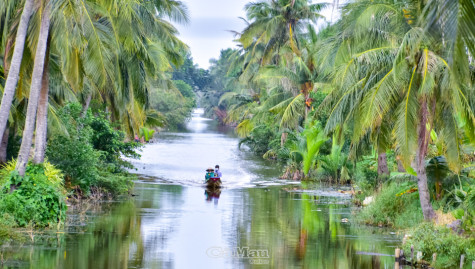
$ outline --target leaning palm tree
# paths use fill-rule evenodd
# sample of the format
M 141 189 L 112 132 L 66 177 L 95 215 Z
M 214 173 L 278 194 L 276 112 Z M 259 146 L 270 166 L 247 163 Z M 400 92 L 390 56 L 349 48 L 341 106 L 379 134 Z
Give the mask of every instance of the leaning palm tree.
M 25 173 L 29 157 L 35 126 L 39 95 L 42 87 L 43 75 L 49 35 L 50 21 L 51 23 L 50 13 L 51 5 L 47 2 L 43 2 L 41 9 L 41 21 L 40 30 L 37 43 L 30 92 L 28 100 L 28 105 L 25 126 L 23 132 L 22 141 L 17 161 L 16 169 L 22 177 Z
M 1 140 L 5 131 L 9 116 L 11 107 L 13 100 L 19 77 L 20 72 L 20 68 L 22 60 L 24 47 L 30 18 L 34 8 L 34 0 L 25 0 L 22 13 L 18 27 L 16 36 L 15 41 L 15 46 L 11 62 L 9 66 L 8 74 L 5 85 L 2 100 L 0 106 L 0 138 Z M 14 1 L 9 1 L 7 2 L 11 3 Z
M 54 5 L 51 50 L 52 55 L 61 59 L 60 71 L 68 84 L 61 83 L 66 89 L 70 89 L 78 95 L 79 100 L 84 99 L 83 108 L 86 112 L 93 96 L 104 100 L 117 121 L 124 122 L 124 130 L 131 134 L 138 132 L 145 122 L 155 118 L 151 116 L 146 120 L 142 115 L 155 115 L 148 108 L 148 89 L 151 85 L 150 81 L 156 79 L 157 75 L 169 70 L 171 63 L 178 65 L 181 60 L 180 52 L 187 48 L 176 36 L 177 32 L 173 26 L 161 18 L 166 16 L 178 22 L 187 21 L 186 8 L 179 2 L 170 0 L 166 1 L 131 3 L 127 1 L 98 1 L 94 4 L 86 1 L 75 2 L 69 1 L 55 1 Z M 46 144 L 48 100 L 48 84 L 42 89 L 38 110 L 34 162 L 43 162 Z M 49 81 L 49 73 L 45 72 L 45 84 Z
M 382 3 L 375 4 L 368 1 L 355 1 L 343 7 L 344 17 L 326 30 L 331 34 L 317 44 L 320 49 L 314 53 L 322 75 L 331 81 L 332 90 L 321 106 L 328 106 L 331 111 L 329 119 L 325 129 L 328 134 L 338 128 L 350 129 L 353 134 L 353 140 L 351 158 L 357 158 L 364 138 L 370 138 L 378 156 L 378 175 L 385 178 L 389 175 L 386 154 L 387 149 L 391 148 L 391 130 L 390 125 L 394 123 L 388 118 L 382 119 L 386 122 L 382 125 L 380 121 L 376 121 L 371 131 L 351 130 L 360 127 L 359 121 L 363 118 L 359 113 L 365 93 L 373 87 L 391 70 L 393 61 L 398 49 L 397 42 L 409 27 L 398 15 L 397 9 Z M 389 16 L 392 20 L 383 24 L 382 16 Z M 377 21 L 372 19 L 373 14 L 380 14 Z M 378 10 L 374 10 L 374 7 L 379 5 L 385 7 Z

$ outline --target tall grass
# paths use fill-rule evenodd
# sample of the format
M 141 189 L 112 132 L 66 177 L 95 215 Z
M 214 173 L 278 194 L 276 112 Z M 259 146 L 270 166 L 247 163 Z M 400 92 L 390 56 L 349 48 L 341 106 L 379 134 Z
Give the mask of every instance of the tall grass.
M 423 221 L 422 211 L 420 207 L 418 191 L 413 191 L 416 185 L 413 181 L 400 183 L 394 182 L 388 183 L 382 186 L 381 191 L 376 193 L 373 202 L 358 213 L 357 219 L 365 223 L 370 225 L 387 226 L 399 228 L 403 228 L 412 227 Z

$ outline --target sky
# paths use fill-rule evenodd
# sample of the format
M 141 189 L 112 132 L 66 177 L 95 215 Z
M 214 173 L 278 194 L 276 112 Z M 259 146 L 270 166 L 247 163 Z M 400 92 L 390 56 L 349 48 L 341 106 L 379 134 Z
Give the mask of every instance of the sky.
M 235 48 L 234 38 L 234 34 L 228 31 L 232 30 L 239 32 L 245 28 L 246 24 L 239 17 L 245 17 L 244 5 L 252 0 L 181 0 L 187 5 L 190 15 L 190 23 L 186 25 L 176 25 L 180 33 L 179 37 L 189 46 L 191 51 L 194 62 L 202 68 L 208 69 L 210 58 L 218 58 L 221 50 L 231 47 Z M 321 13 L 329 20 L 331 19 L 333 6 L 330 6 Z M 315 1 L 313 2 L 333 2 L 333 0 Z M 333 14 L 333 19 L 335 16 L 336 10 Z

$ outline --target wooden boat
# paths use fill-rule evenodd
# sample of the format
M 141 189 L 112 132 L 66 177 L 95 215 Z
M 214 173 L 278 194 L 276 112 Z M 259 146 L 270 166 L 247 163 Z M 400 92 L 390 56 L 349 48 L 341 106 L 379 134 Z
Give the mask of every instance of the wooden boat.
M 221 188 L 222 183 L 220 179 L 221 178 L 217 178 L 213 177 L 214 178 L 209 178 L 205 183 L 207 188 Z

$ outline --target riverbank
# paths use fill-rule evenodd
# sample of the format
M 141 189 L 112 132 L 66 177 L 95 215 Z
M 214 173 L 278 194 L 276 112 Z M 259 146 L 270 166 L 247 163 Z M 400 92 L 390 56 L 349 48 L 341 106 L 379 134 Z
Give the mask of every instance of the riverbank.
M 136 175 L 126 173 L 118 174 L 100 174 L 108 179 L 100 181 L 89 187 L 89 192 L 85 193 L 77 186 L 73 188 L 63 186 L 62 172 L 48 163 L 36 166 L 28 165 L 26 177 L 18 177 L 7 168 L 0 170 L 0 185 L 2 186 L 0 196 L 0 245 L 32 241 L 35 234 L 40 233 L 62 232 L 67 223 L 68 216 L 79 208 L 86 208 L 83 213 L 89 209 L 103 202 L 109 201 L 123 197 L 132 197 L 133 181 L 137 179 Z
M 370 194 L 371 199 L 360 196 L 357 202 L 361 205 L 362 199 L 371 200 L 369 204 L 355 212 L 356 219 L 365 224 L 375 226 L 395 227 L 404 235 L 404 240 L 400 246 L 404 251 L 406 260 L 411 260 L 410 252 L 412 248 L 414 253 L 421 252 L 420 259 L 427 261 L 426 264 L 434 268 L 453 268 L 460 265 L 461 255 L 465 260 L 465 268 L 470 268 L 471 262 L 475 260 L 475 230 L 471 208 L 464 207 L 462 197 L 458 197 L 459 205 L 450 203 L 450 194 L 446 194 L 445 199 L 433 201 L 433 205 L 436 210 L 436 219 L 432 222 L 425 222 L 423 216 L 419 201 L 419 194 L 414 181 L 393 181 L 384 184 L 375 192 Z M 468 184 L 460 188 L 462 189 L 468 190 Z M 434 261 L 434 252 L 437 257 Z M 412 258 L 413 263 L 416 258 Z

